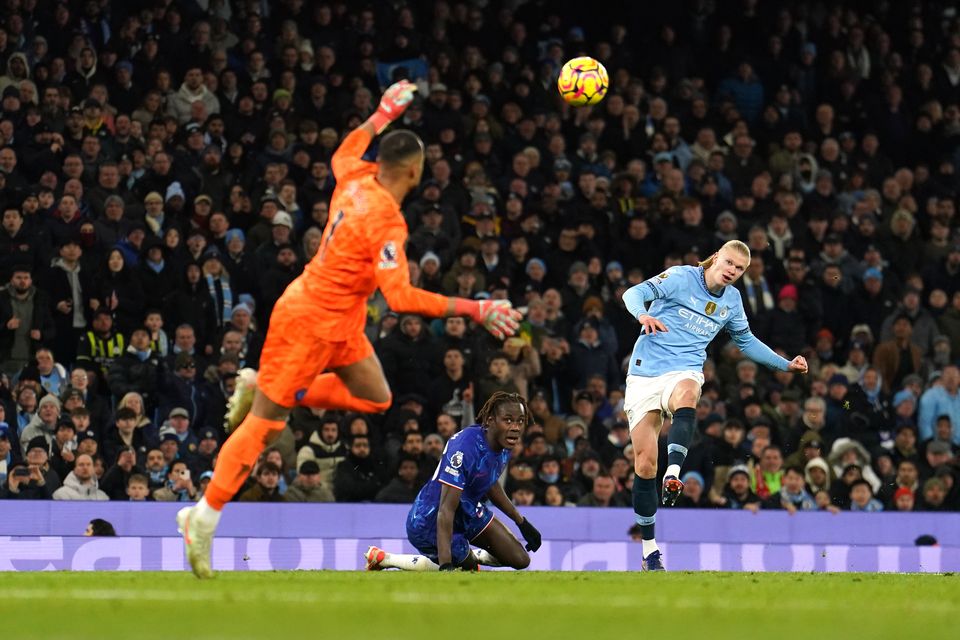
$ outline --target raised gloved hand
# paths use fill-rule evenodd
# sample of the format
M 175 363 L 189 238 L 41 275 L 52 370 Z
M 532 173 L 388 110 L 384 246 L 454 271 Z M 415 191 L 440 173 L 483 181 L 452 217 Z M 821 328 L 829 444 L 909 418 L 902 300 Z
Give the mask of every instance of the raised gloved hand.
M 381 133 L 389 124 L 401 116 L 413 100 L 414 93 L 417 89 L 416 85 L 406 80 L 402 80 L 387 88 L 382 97 L 377 110 L 370 119 L 376 130 L 377 134 Z
M 519 322 L 523 317 L 517 310 L 513 309 L 511 303 L 506 300 L 490 300 L 476 301 L 457 298 L 455 305 L 455 315 L 467 315 L 476 323 L 481 325 L 495 337 L 501 339 L 515 335 L 519 327 Z

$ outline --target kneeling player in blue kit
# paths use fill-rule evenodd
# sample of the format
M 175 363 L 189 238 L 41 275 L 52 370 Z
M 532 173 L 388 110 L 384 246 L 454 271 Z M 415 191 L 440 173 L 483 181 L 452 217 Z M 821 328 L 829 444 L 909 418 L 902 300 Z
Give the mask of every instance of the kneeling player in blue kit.
M 388 553 L 377 547 L 370 547 L 365 555 L 367 571 L 392 568 L 415 571 L 476 570 L 479 565 L 525 569 L 531 562 L 527 551 L 536 551 L 541 545 L 541 534 L 518 511 L 508 498 L 498 481 L 509 461 L 512 449 L 519 443 L 530 416 L 525 400 L 517 394 L 495 392 L 477 415 L 480 424 L 467 427 L 450 438 L 433 477 L 421 490 L 408 515 L 406 526 L 408 538 L 422 555 Z M 493 514 L 486 503 L 487 499 L 517 524 L 527 544 L 523 546 Z M 478 552 L 471 551 L 471 545 L 481 548 Z

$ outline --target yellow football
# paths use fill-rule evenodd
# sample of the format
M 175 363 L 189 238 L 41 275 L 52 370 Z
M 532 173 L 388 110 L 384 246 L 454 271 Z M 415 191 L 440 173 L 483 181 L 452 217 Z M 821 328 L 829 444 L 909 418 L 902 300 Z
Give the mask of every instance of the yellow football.
M 565 63 L 560 72 L 557 82 L 558 91 L 566 102 L 575 106 L 581 106 L 599 103 L 605 95 L 609 85 L 609 79 L 605 67 L 598 61 L 590 57 L 583 56 L 572 59 Z

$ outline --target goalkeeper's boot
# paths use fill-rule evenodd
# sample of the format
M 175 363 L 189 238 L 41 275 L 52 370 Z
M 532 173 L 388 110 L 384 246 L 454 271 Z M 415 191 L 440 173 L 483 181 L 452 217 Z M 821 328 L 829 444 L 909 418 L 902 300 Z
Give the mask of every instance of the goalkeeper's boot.
M 660 550 L 657 550 L 652 552 L 642 560 L 642 571 L 665 571 L 662 554 Z
M 364 556 L 366 563 L 366 571 L 379 571 L 385 568 L 380 564 L 386 559 L 387 553 L 383 550 L 375 546 L 370 546 Z
M 256 387 L 257 371 L 251 368 L 242 368 L 237 375 L 235 389 L 227 403 L 227 409 L 224 420 L 225 431 L 229 434 L 239 426 L 250 411 L 252 405 Z
M 193 573 L 200 579 L 208 579 L 214 576 L 211 566 L 210 556 L 215 524 L 205 523 L 196 517 L 196 507 L 186 507 L 178 511 L 176 518 L 178 530 L 183 536 L 185 551 Z
M 673 506 L 676 502 L 682 493 L 685 485 L 675 476 L 668 476 L 664 478 L 662 493 L 662 504 L 666 506 Z

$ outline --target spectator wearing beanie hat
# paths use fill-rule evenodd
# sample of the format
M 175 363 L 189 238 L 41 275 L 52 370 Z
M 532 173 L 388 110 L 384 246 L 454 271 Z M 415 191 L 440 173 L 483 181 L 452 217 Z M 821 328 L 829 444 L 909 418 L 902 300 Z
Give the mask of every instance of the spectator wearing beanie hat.
M 313 460 L 307 460 L 300 464 L 297 476 L 290 485 L 284 495 L 284 502 L 312 502 L 317 503 L 334 502 L 335 498 L 331 488 L 323 482 L 318 463 Z
M 28 447 L 36 438 L 41 437 L 45 440 L 48 446 L 48 450 L 54 439 L 61 412 L 61 404 L 55 395 L 49 394 L 40 399 L 37 407 L 37 411 L 20 435 L 21 450 L 27 453 Z
M 762 333 L 771 347 L 775 349 L 780 348 L 789 353 L 800 353 L 808 342 L 809 338 L 809 332 L 798 310 L 799 296 L 797 287 L 792 284 L 785 284 L 777 294 L 777 306 L 769 314 L 766 319 L 765 329 Z

